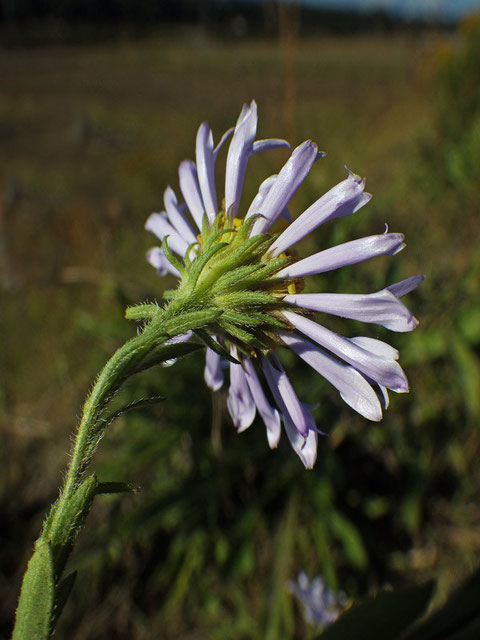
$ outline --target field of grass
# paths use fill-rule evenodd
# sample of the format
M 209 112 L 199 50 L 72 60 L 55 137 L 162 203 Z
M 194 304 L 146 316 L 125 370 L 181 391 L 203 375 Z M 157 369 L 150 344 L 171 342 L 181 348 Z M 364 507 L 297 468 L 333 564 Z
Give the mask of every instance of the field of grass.
M 132 398 L 152 392 L 168 397 L 162 405 L 119 420 L 107 435 L 93 466 L 102 480 L 126 480 L 143 486 L 138 496 L 98 500 L 72 562 L 80 575 L 55 637 L 75 639 L 218 638 L 305 638 L 308 631 L 284 584 L 301 569 L 325 575 L 330 585 L 358 598 L 387 584 L 433 576 L 440 580 L 439 597 L 474 566 L 480 548 L 479 457 L 480 341 L 478 199 L 439 169 L 450 154 L 436 128 L 443 98 L 430 73 L 438 46 L 433 36 L 379 36 L 278 41 L 218 42 L 195 33 L 177 32 L 138 42 L 1 51 L 0 56 L 0 283 L 2 344 L 0 354 L 0 583 L 1 633 L 7 636 L 22 575 L 48 504 L 55 498 L 75 422 L 90 381 L 116 347 L 136 331 L 122 318 L 127 304 L 158 298 L 173 281 L 160 281 L 143 256 L 156 241 L 142 228 L 149 213 L 161 209 L 164 186 L 178 187 L 178 162 L 193 155 L 196 129 L 207 118 L 217 139 L 234 122 L 243 102 L 256 98 L 259 109 L 259 137 L 286 137 L 294 145 L 312 137 L 326 153 L 291 204 L 295 215 L 345 176 L 344 164 L 364 177 L 373 200 L 361 213 L 318 231 L 315 240 L 319 248 L 384 230 L 405 232 L 408 248 L 394 259 L 383 259 L 316 281 L 325 291 L 373 291 L 410 275 L 426 273 L 426 284 L 408 300 L 421 322 L 414 335 L 389 335 L 388 340 L 398 348 L 412 388 L 409 396 L 395 396 L 381 425 L 370 425 L 341 404 L 325 383 L 292 361 L 288 363 L 299 392 L 312 404 L 320 403 L 315 416 L 328 433 L 315 470 L 307 473 L 285 443 L 270 453 L 260 423 L 237 437 L 224 408 L 224 396 L 212 397 L 203 384 L 201 355 L 187 358 L 173 368 L 153 371 L 124 390 Z M 252 160 L 247 177 L 245 204 L 262 178 L 276 171 L 288 155 L 281 149 Z M 360 329 L 348 321 L 339 325 L 347 336 Z M 370 328 L 370 336 L 387 336 Z

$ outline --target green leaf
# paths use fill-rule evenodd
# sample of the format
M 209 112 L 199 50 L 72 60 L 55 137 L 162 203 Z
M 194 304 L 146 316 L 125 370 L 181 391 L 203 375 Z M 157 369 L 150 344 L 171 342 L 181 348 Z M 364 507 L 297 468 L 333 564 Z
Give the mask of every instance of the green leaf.
M 223 312 L 222 321 L 248 327 L 253 326 L 257 326 L 265 323 L 265 319 L 262 317 L 258 317 L 253 313 L 242 313 L 237 311 L 231 310 Z
M 450 640 L 451 635 L 456 634 L 463 628 L 466 632 L 470 624 L 474 621 L 478 622 L 480 618 L 480 570 L 478 570 L 461 585 L 449 598 L 443 607 L 432 615 L 404 639 L 407 640 Z M 476 635 L 475 640 L 480 636 Z M 471 638 L 467 634 L 466 638 Z
M 132 320 L 136 321 L 150 319 L 152 318 L 162 311 L 161 307 L 154 303 L 148 303 L 144 304 L 140 304 L 132 306 L 126 308 L 125 313 L 125 318 L 128 320 Z
M 181 261 L 178 259 L 176 257 L 171 251 L 168 244 L 168 235 L 163 237 L 162 245 L 162 249 L 164 253 L 166 258 L 175 269 L 183 276 L 185 273 L 185 268 Z
M 167 289 L 163 291 L 162 296 L 165 300 L 170 300 L 176 296 L 178 292 L 178 289 Z
M 204 329 L 198 329 L 194 331 L 205 343 L 206 345 L 223 358 L 235 364 L 240 364 L 238 360 L 232 356 L 227 350 L 209 335 Z
M 460 333 L 467 342 L 474 345 L 480 343 L 480 307 L 477 300 L 473 299 L 471 307 L 470 305 L 460 311 L 457 322 L 459 327 Z
M 186 343 L 177 343 L 160 345 L 147 355 L 131 372 L 135 374 L 146 370 L 154 366 L 157 366 L 162 364 L 168 360 L 185 356 L 204 348 L 204 344 L 190 342 Z
M 461 380 L 461 386 L 467 408 L 474 417 L 480 415 L 480 363 L 472 349 L 464 339 L 458 334 L 454 334 L 452 341 L 452 353 L 460 374 Z
M 262 348 L 262 344 L 260 342 L 255 336 L 248 332 L 240 328 L 235 325 L 228 322 L 219 322 L 220 326 L 229 334 L 238 340 L 252 347 Z
M 152 396 L 152 397 L 140 399 L 132 402 L 115 411 L 108 416 L 103 418 L 101 416 L 96 422 L 96 427 L 105 430 L 112 422 L 125 413 L 133 409 L 141 408 L 162 402 L 166 399 L 161 396 Z
M 264 251 L 267 245 L 271 244 L 272 240 L 261 236 L 255 236 L 243 241 L 237 248 L 232 251 L 226 259 L 222 261 L 221 265 L 223 273 L 242 266 L 244 262 L 251 262 L 256 256 L 260 257 Z M 229 248 L 231 248 L 235 245 L 232 241 Z
M 42 540 L 51 540 L 55 572 L 57 579 L 61 576 L 68 557 L 72 550 L 79 532 L 83 525 L 92 505 L 96 492 L 98 483 L 94 473 L 83 481 L 68 501 L 63 500 L 56 504 L 54 515 L 48 518 L 42 535 Z
M 219 242 L 218 244 L 208 247 L 204 247 L 193 263 L 188 273 L 188 276 L 185 282 L 184 289 L 188 296 L 192 296 L 196 287 L 200 276 L 207 263 L 211 260 L 213 256 L 226 247 L 229 243 Z
M 19 603 L 16 614 L 16 623 L 13 633 L 12 640 L 47 640 L 50 636 L 50 629 L 54 600 L 54 570 L 51 546 L 49 542 L 39 542 L 29 562 L 23 581 Z
M 422 614 L 431 598 L 433 583 L 430 582 L 424 585 L 409 586 L 390 592 L 382 592 L 377 596 L 357 605 L 340 617 L 338 621 L 321 634 L 321 640 L 397 640 L 402 632 L 409 626 Z
M 292 572 L 292 563 L 294 555 L 295 537 L 298 524 L 297 499 L 295 492 L 292 492 L 281 523 L 276 534 L 271 587 L 269 597 L 268 619 L 264 636 L 267 640 L 274 640 L 281 637 L 281 631 L 284 626 L 292 626 L 292 600 L 285 586 L 288 578 Z
M 214 307 L 183 313 L 165 322 L 165 323 L 162 329 L 168 336 L 172 338 L 185 333 L 190 330 L 201 328 L 216 321 L 222 314 L 222 310 Z M 153 328 L 154 322 L 148 326 Z M 179 346 L 175 344 L 169 346 Z
M 61 614 L 71 592 L 77 575 L 77 571 L 74 571 L 66 576 L 57 587 L 55 591 L 55 598 L 50 631 L 52 633 Z
M 271 293 L 262 291 L 248 291 L 244 292 L 238 292 L 223 294 L 216 297 L 216 305 L 225 309 L 229 308 L 233 308 L 240 311 L 245 307 L 248 309 L 253 307 L 253 306 L 266 308 L 264 306 L 279 308 L 280 306 L 278 299 L 274 297 Z
M 360 569 L 366 568 L 367 562 L 367 555 L 363 541 L 358 531 L 353 524 L 338 511 L 332 511 L 328 523 L 334 537 L 338 539 L 342 543 L 345 553 L 354 566 Z

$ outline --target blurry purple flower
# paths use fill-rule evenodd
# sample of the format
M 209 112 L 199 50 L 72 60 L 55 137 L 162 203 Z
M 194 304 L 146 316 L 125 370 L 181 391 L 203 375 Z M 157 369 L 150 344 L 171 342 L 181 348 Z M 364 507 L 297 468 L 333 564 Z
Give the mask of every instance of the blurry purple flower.
M 303 571 L 298 574 L 297 581 L 289 581 L 287 584 L 289 591 L 298 598 L 303 607 L 305 620 L 310 624 L 325 627 L 335 622 L 347 605 L 347 600 L 346 595 L 342 592 L 335 593 L 328 588 L 320 575 L 311 581 Z
M 381 255 L 395 255 L 405 247 L 403 234 L 384 232 L 329 248 L 302 259 L 295 258 L 288 250 L 326 221 L 352 215 L 369 202 L 371 196 L 364 192 L 365 181 L 348 170 L 347 177 L 315 202 L 291 223 L 287 205 L 318 159 L 324 156 L 313 142 L 307 141 L 298 146 L 278 173 L 264 180 L 250 205 L 244 208 L 241 202 L 242 191 L 248 159 L 258 152 L 289 145 L 278 139 L 256 141 L 257 105 L 253 102 L 243 107 L 234 129 L 227 131 L 215 148 L 211 130 L 206 121 L 199 127 L 196 142 L 196 163 L 186 159 L 179 166 L 180 188 L 185 202 L 180 204 L 169 186 L 164 195 L 165 212 L 152 213 L 145 226 L 163 241 L 168 237 L 168 250 L 176 253 L 181 262 L 168 260 L 166 246 L 151 249 L 146 256 L 160 275 L 173 274 L 182 279 L 208 244 L 204 236 L 210 234 L 215 242 L 222 243 L 223 259 L 209 261 L 209 271 L 203 282 L 212 302 L 226 311 L 213 338 L 220 348 L 229 351 L 232 357 L 227 405 L 237 430 L 241 432 L 251 425 L 257 412 L 265 424 L 270 448 L 278 446 L 281 420 L 292 446 L 307 468 L 313 467 L 317 453 L 318 430 L 310 410 L 299 399 L 273 348 L 282 345 L 288 347 L 335 387 L 344 401 L 368 420 L 379 421 L 388 403 L 388 390 L 403 393 L 408 391 L 407 378 L 397 361 L 399 353 L 383 341 L 361 336 L 345 338 L 312 320 L 315 311 L 380 325 L 397 332 L 409 332 L 417 326 L 417 319 L 399 299 L 420 284 L 424 277 L 416 276 L 369 294 L 320 293 L 302 294 L 304 278 L 368 260 Z M 214 173 L 219 149 L 231 134 L 232 138 L 227 152 L 224 207 L 219 210 Z M 208 347 L 204 378 L 211 389 L 217 390 L 223 385 L 224 364 L 220 355 Z M 269 234 L 279 216 L 289 223 L 285 230 L 275 236 Z M 235 236 L 243 229 L 247 229 L 244 240 L 246 248 L 235 246 Z M 261 282 L 252 279 L 257 264 L 259 272 L 272 267 Z M 238 274 L 238 280 L 228 280 L 228 272 Z M 269 390 L 276 407 L 271 404 L 265 389 Z M 267 386 L 263 385 L 259 374 L 263 374 Z

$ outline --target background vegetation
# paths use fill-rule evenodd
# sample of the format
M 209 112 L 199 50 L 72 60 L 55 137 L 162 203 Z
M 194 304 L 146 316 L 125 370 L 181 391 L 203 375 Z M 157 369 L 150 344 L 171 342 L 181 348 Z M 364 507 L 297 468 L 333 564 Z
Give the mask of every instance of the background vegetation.
M 406 233 L 408 247 L 401 255 L 320 277 L 314 287 L 328 291 L 372 292 L 400 278 L 425 272 L 426 282 L 408 301 L 422 322 L 413 335 L 396 335 L 352 322 L 331 323 L 346 333 L 385 337 L 398 348 L 412 388 L 409 396 L 395 396 L 382 424 L 369 424 L 342 405 L 330 387 L 286 352 L 284 356 L 299 394 L 317 407 L 318 424 L 327 431 L 315 469 L 307 473 L 284 439 L 276 452 L 270 452 L 260 422 L 238 437 L 225 412 L 223 393 L 211 397 L 203 382 L 201 355 L 138 378 L 124 392 L 130 398 L 160 392 L 168 398 L 162 405 L 125 416 L 110 429 L 93 464 L 101 480 L 130 480 L 143 488 L 138 495 L 98 499 L 72 562 L 80 573 L 72 596 L 57 629 L 58 638 L 140 640 L 148 638 L 305 638 L 309 632 L 285 585 L 300 569 L 325 576 L 329 585 L 359 599 L 384 585 L 433 577 L 439 580 L 438 600 L 476 565 L 480 542 L 479 474 L 480 334 L 478 214 L 480 150 L 479 22 L 471 18 L 452 38 L 433 34 L 301 39 L 290 21 L 278 40 L 213 40 L 200 31 L 165 31 L 140 42 L 3 50 L 0 57 L 0 258 L 1 262 L 0 507 L 0 582 L 1 632 L 7 638 L 22 574 L 48 504 L 56 497 L 74 422 L 90 380 L 117 346 L 136 330 L 122 319 L 125 305 L 156 297 L 173 282 L 159 280 L 144 259 L 145 250 L 156 242 L 142 228 L 148 213 L 161 207 L 165 185 L 177 186 L 176 166 L 191 153 L 198 123 L 207 118 L 217 136 L 233 123 L 243 102 L 255 98 L 259 106 L 261 137 L 285 136 L 294 144 L 312 137 L 328 155 L 315 168 L 291 206 L 296 214 L 344 176 L 343 164 L 366 177 L 373 201 L 358 215 L 321 228 L 301 253 L 390 228 Z M 288 156 L 282 150 L 254 159 L 249 167 L 245 203 L 263 177 L 275 171 Z

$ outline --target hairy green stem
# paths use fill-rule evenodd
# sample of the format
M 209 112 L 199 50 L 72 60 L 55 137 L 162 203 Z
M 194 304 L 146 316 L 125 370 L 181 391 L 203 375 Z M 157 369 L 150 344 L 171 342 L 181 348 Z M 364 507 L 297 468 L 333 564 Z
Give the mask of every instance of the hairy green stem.
M 27 567 L 22 586 L 12 640 L 48 640 L 53 632 L 55 623 L 75 579 L 73 573 L 61 580 L 65 565 L 97 493 L 104 492 L 95 475 L 86 477 L 85 472 L 106 425 L 112 421 L 103 417 L 106 408 L 127 378 L 168 358 L 186 354 L 186 344 L 164 345 L 168 340 L 189 330 L 201 328 L 215 322 L 222 312 L 217 309 L 201 307 L 197 302 L 194 308 L 185 299 L 181 305 L 176 299 L 164 309 L 160 309 L 141 332 L 118 349 L 105 365 L 95 382 L 85 402 L 64 482 L 58 498 L 51 508 L 41 535 L 35 544 L 35 551 Z M 126 483 L 117 483 L 120 491 L 125 491 Z M 190 350 L 196 350 L 200 345 L 193 344 Z
M 106 400 L 112 396 L 121 383 L 122 379 L 129 369 L 147 354 L 151 346 L 143 333 L 129 341 L 119 348 L 107 363 L 102 371 L 85 403 L 82 418 L 79 425 L 76 439 L 62 494 L 63 499 L 67 499 L 77 486 L 81 478 L 84 468 L 86 450 L 91 433 L 92 428 L 105 405 Z

